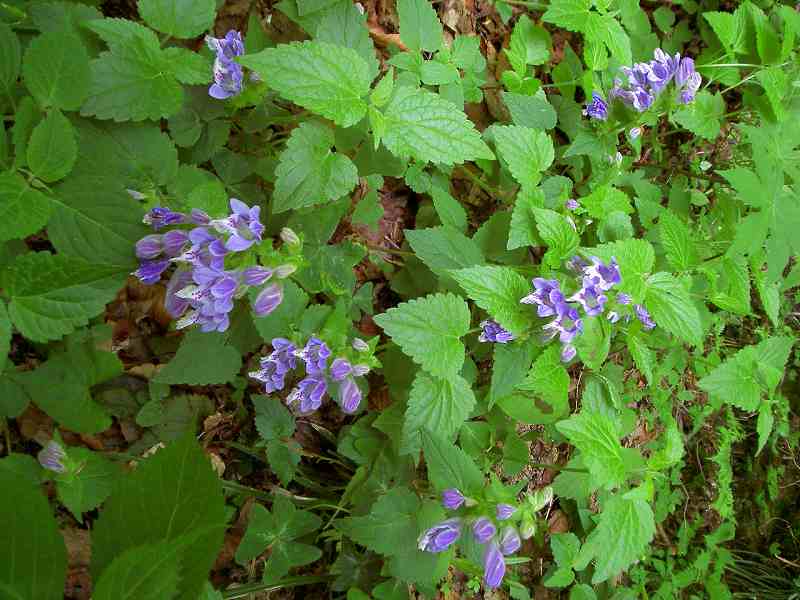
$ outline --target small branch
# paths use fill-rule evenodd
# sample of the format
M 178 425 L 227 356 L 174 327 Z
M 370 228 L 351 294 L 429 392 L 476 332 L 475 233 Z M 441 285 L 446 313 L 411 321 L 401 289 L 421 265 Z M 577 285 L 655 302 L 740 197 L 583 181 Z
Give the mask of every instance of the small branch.
M 253 593 L 260 592 L 267 592 L 276 591 L 282 589 L 305 585 L 309 585 L 328 582 L 336 577 L 332 575 L 327 575 L 323 576 L 299 576 L 286 578 L 274 583 L 259 583 L 240 586 L 236 588 L 223 591 L 222 594 L 223 599 L 228 600 L 243 598 Z

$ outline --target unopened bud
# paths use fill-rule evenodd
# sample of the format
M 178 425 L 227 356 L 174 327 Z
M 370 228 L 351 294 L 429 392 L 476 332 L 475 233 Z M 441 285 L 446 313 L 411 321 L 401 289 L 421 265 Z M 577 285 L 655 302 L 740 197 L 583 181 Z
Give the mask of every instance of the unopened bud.
M 275 276 L 280 279 L 283 279 L 288 277 L 297 270 L 296 266 L 292 264 L 284 264 L 277 267 L 274 271 Z
M 352 346 L 355 350 L 360 352 L 364 352 L 369 350 L 369 345 L 363 340 L 359 338 L 354 338 L 352 342 Z
M 296 245 L 300 244 L 300 239 L 297 235 L 291 228 L 287 227 L 283 227 L 280 232 L 280 237 L 283 242 L 290 245 Z

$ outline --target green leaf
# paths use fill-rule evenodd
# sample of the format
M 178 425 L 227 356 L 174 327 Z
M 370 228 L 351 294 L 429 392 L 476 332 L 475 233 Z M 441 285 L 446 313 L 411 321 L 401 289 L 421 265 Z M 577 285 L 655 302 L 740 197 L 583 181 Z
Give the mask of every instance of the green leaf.
M 509 92 L 502 92 L 502 98 L 509 110 L 513 123 L 516 125 L 538 130 L 553 129 L 557 121 L 557 114 L 553 106 L 549 103 L 542 89 L 532 96 Z
M 669 273 L 661 272 L 651 275 L 647 280 L 644 304 L 650 313 L 654 322 L 676 336 L 683 341 L 692 345 L 697 345 L 701 343 L 703 329 L 698 311 L 691 299 L 685 285 Z
M 711 12 L 703 12 L 703 16 L 710 25 L 726 50 L 731 56 L 745 49 L 745 43 L 743 25 L 743 21 L 734 14 L 723 12 Z
M 68 458 L 81 466 L 75 474 L 56 475 L 58 499 L 66 506 L 79 522 L 83 522 L 83 514 L 99 506 L 110 494 L 114 480 L 119 473 L 117 466 L 106 459 L 102 455 L 84 448 L 67 448 L 67 454 Z
M 253 321 L 258 332 L 266 343 L 277 337 L 284 337 L 288 335 L 292 325 L 298 322 L 310 298 L 297 284 L 290 280 L 286 280 L 283 285 L 284 297 L 282 302 L 275 311 L 264 317 L 254 317 Z
M 662 245 L 664 246 L 667 260 L 676 271 L 686 271 L 696 264 L 697 259 L 693 241 L 688 226 L 669 210 L 663 210 L 659 216 L 659 225 L 658 229 Z
M 518 421 L 531 424 L 553 423 L 564 417 L 569 411 L 568 394 L 569 376 L 560 359 L 560 348 L 554 344 L 539 355 L 522 382 L 515 385 L 511 394 L 498 398 L 497 403 L 505 412 Z
M 541 173 L 547 169 L 552 163 L 554 158 L 554 150 L 552 141 L 547 133 L 516 125 L 494 126 L 492 129 L 500 156 L 505 160 L 512 175 L 525 188 L 534 188 L 541 179 Z
M 481 250 L 474 241 L 452 227 L 444 226 L 424 229 L 406 229 L 404 233 L 409 244 L 419 259 L 433 271 L 441 276 L 445 275 L 453 269 L 475 265 L 479 265 L 485 262 Z
M 139 14 L 146 24 L 160 32 L 175 38 L 184 39 L 194 38 L 210 29 L 213 25 L 216 9 L 215 0 L 138 0 L 138 6 Z
M 647 279 L 653 269 L 655 261 L 655 254 L 652 245 L 644 239 L 629 239 L 605 244 L 586 251 L 588 255 L 595 255 L 605 262 L 609 262 L 613 256 L 619 263 L 622 281 L 619 286 L 619 290 L 630 294 L 637 303 L 644 302 Z
M 581 361 L 589 368 L 596 371 L 600 370 L 608 355 L 610 349 L 611 335 L 611 327 L 606 318 L 601 316 L 597 317 L 587 317 L 583 319 L 583 331 L 574 343 Z
M 196 598 L 207 581 L 208 575 L 222 543 L 226 524 L 226 516 L 221 484 L 208 458 L 196 441 L 192 430 L 138 466 L 136 470 L 117 480 L 114 489 L 93 529 L 92 540 L 92 573 L 96 580 L 116 558 L 128 550 L 146 544 L 153 544 L 163 541 L 183 553 L 177 598 Z
M 696 96 L 693 102 L 678 109 L 674 114 L 674 119 L 678 124 L 699 136 L 712 141 L 719 135 L 721 123 L 725 112 L 725 102 L 719 93 L 712 95 L 709 91 L 702 90 Z
M 333 121 L 341 127 L 349 127 L 360 121 L 366 113 L 367 105 L 363 98 L 369 93 L 371 78 L 368 65 L 354 50 L 324 42 L 307 41 L 300 43 L 296 42 L 266 49 L 256 54 L 242 57 L 238 61 L 254 71 L 273 89 L 287 99 Z
M 629 197 L 622 191 L 610 185 L 603 185 L 595 188 L 592 193 L 588 196 L 581 198 L 580 203 L 586 210 L 589 216 L 594 219 L 607 219 L 613 212 L 622 212 L 626 214 L 631 214 L 634 212 Z
M 601 583 L 618 574 L 637 560 L 646 552 L 655 532 L 654 514 L 648 502 L 640 499 L 627 499 L 623 496 L 615 495 L 605 504 L 596 528 L 589 536 L 580 551 L 577 562 L 585 566 L 591 559 L 595 560 L 595 570 L 592 580 L 593 584 Z
M 400 23 L 400 36 L 402 41 L 412 52 L 422 50 L 430 52 L 436 52 L 442 47 L 443 33 L 442 26 L 438 19 L 435 11 L 428 0 L 397 0 L 397 11 Z
M 436 490 L 443 490 L 449 488 L 456 488 L 466 495 L 478 493 L 484 487 L 484 477 L 481 471 L 471 458 L 464 451 L 444 437 L 439 434 L 430 430 L 424 430 L 422 437 L 425 460 L 428 472 L 428 479 Z
M 28 165 L 35 176 L 46 182 L 56 181 L 66 176 L 72 169 L 77 157 L 77 146 L 74 129 L 69 121 L 55 108 L 34 129 L 27 147 L 27 159 Z
M 554 24 L 562 28 L 577 32 L 583 31 L 589 17 L 592 0 L 559 0 L 550 3 L 547 10 L 543 16 L 543 21 Z
M 495 344 L 494 349 L 489 403 L 490 407 L 501 398 L 510 395 L 516 386 L 523 382 L 530 369 L 537 347 L 528 340 L 522 340 L 504 344 Z
M 452 275 L 470 298 L 506 329 L 519 336 L 527 332 L 534 324 L 534 313 L 529 306 L 520 303 L 520 299 L 530 291 L 530 285 L 524 277 L 509 267 L 493 266 L 477 266 L 451 271 Z
M 11 171 L 4 173 L 0 173 L 0 241 L 24 238 L 42 229 L 50 217 L 52 206 L 49 198 L 42 193 L 28 186 L 27 182 L 19 175 Z
M 572 533 L 558 533 L 551 536 L 550 540 L 552 553 L 557 564 L 561 567 L 571 568 L 579 552 L 581 544 L 577 536 Z
M 747 411 L 754 411 L 760 406 L 762 391 L 771 392 L 777 385 L 794 342 L 794 338 L 782 337 L 772 337 L 757 345 L 744 347 L 700 380 L 698 384 L 701 389 L 708 393 L 711 400 L 717 405 L 730 404 Z M 764 375 L 770 372 L 777 373 L 777 376 Z
M 468 382 L 458 375 L 452 375 L 445 379 L 432 376 L 423 371 L 418 371 L 410 392 L 403 427 L 400 450 L 402 454 L 417 454 L 421 447 L 420 433 L 425 429 L 435 431 L 444 438 L 454 440 L 456 434 L 475 406 L 475 396 Z
M 130 548 L 114 559 L 104 572 L 95 586 L 92 596 L 93 600 L 170 600 L 176 596 L 180 575 L 181 553 L 166 541 L 165 541 Z
M 455 199 L 446 191 L 434 185 L 430 193 L 434 207 L 443 225 L 451 227 L 461 232 L 467 231 L 467 215 L 465 210 L 459 201 Z
M 336 2 L 333 7 L 325 11 L 316 28 L 316 34 L 312 36 L 315 40 L 353 49 L 367 63 L 371 80 L 378 75 L 379 65 L 372 40 L 366 25 L 366 14 L 362 14 L 354 4 L 343 2 Z
M 580 239 L 573 225 L 568 221 L 566 217 L 552 210 L 540 208 L 533 208 L 537 229 L 543 241 L 547 244 L 548 250 L 546 254 L 546 260 L 552 267 L 557 268 L 562 261 L 574 255 L 578 247 Z
M 420 161 L 439 163 L 447 165 L 458 164 L 479 158 L 491 160 L 495 157 L 481 138 L 479 133 L 461 110 L 448 101 L 429 91 L 408 86 L 403 86 L 397 89 L 384 114 L 386 130 L 382 140 L 387 149 L 400 158 L 412 157 Z
M 317 122 L 304 122 L 293 131 L 281 156 L 275 172 L 277 179 L 275 184 L 273 212 L 277 213 L 335 200 L 352 191 L 359 181 L 356 167 L 347 156 L 331 150 L 334 143 L 334 136 L 332 130 Z
M 90 79 L 89 58 L 83 45 L 76 35 L 63 31 L 45 33 L 33 39 L 25 52 L 22 70 L 24 82 L 40 106 L 45 107 L 55 107 L 64 110 L 76 110 L 81 106 L 89 93 Z
M 716 273 L 712 285 L 713 291 L 710 295 L 710 300 L 719 307 L 730 312 L 743 315 L 750 314 L 751 310 L 750 302 L 751 290 L 749 272 L 746 259 L 742 257 L 733 258 L 726 256 L 721 259 L 720 271 Z
M 64 335 L 87 323 L 89 319 L 99 314 L 115 296 L 126 276 L 115 268 L 93 265 L 78 259 L 42 252 L 36 252 L 19 256 L 1 276 L 5 290 L 11 299 L 8 307 L 11 320 L 24 336 L 31 340 L 42 342 L 59 339 Z
M 461 370 L 464 360 L 465 349 L 460 339 L 470 328 L 470 311 L 465 301 L 457 296 L 450 294 L 436 294 L 402 303 L 373 319 L 401 348 L 404 352 L 431 374 L 445 378 L 453 376 Z
M 0 497 L 0 529 L 3 533 L 3 543 L 0 552 L 0 593 L 10 589 L 19 599 L 60 600 L 64 597 L 64 588 L 67 565 L 67 554 L 63 539 L 50 506 L 39 487 L 30 485 L 29 481 L 11 470 L 0 469 L 0 489 L 5 491 Z
M 8 357 L 11 346 L 12 331 L 12 325 L 8 313 L 5 302 L 0 301 L 0 374 L 2 374 L 8 362 Z
M 183 90 L 173 74 L 172 68 L 154 36 L 134 35 L 116 47 L 112 46 L 112 52 L 105 52 L 91 62 L 91 87 L 89 95 L 81 109 L 81 114 L 93 116 L 99 119 L 112 119 L 116 121 L 140 121 L 146 119 L 156 120 L 176 114 L 181 108 L 183 101 Z
M 176 354 L 158 374 L 151 380 L 157 383 L 198 385 L 219 384 L 230 382 L 236 377 L 241 367 L 241 356 L 235 348 L 227 343 L 224 334 L 214 332 L 205 333 L 195 329 L 187 333 Z
M 289 411 L 281 402 L 263 395 L 253 395 L 251 398 L 256 410 L 255 425 L 261 437 L 267 441 L 278 440 L 288 438 L 292 436 L 295 430 L 295 419 Z
M 543 207 L 545 200 L 544 192 L 538 188 L 533 190 L 521 191 L 517 196 L 512 213 L 507 245 L 507 250 L 530 246 L 541 246 L 542 242 L 537 233 L 534 209 Z
M 527 15 L 522 15 L 515 25 L 511 37 L 509 48 L 505 50 L 513 69 L 521 76 L 525 75 L 527 65 L 538 65 L 546 63 L 550 57 L 550 51 L 552 44 L 551 36 L 547 30 L 534 24 Z
M 21 47 L 16 33 L 5 23 L 0 23 L 0 92 L 5 95 L 10 95 L 11 91 L 16 85 L 20 70 L 21 62 Z
M 201 54 L 183 48 L 175 47 L 166 48 L 163 54 L 165 59 L 169 64 L 175 78 L 182 83 L 189 84 L 206 84 L 212 81 L 213 76 L 212 69 L 212 61 L 207 57 Z
M 760 454 L 770 437 L 774 424 L 775 419 L 772 410 L 772 406 L 767 402 L 763 402 L 759 407 L 759 412 L 757 420 L 757 427 L 758 439 L 756 455 Z
M 627 473 L 625 450 L 620 443 L 617 428 L 614 422 L 606 414 L 582 411 L 566 420 L 558 422 L 556 426 L 559 432 L 566 436 L 573 445 L 580 450 L 583 461 L 595 482 L 607 489 L 620 485 L 625 481 Z
M 654 384 L 653 372 L 656 364 L 656 357 L 654 352 L 646 345 L 644 337 L 638 334 L 634 335 L 628 334 L 626 338 L 627 347 L 632 357 L 637 368 L 645 377 L 650 385 Z

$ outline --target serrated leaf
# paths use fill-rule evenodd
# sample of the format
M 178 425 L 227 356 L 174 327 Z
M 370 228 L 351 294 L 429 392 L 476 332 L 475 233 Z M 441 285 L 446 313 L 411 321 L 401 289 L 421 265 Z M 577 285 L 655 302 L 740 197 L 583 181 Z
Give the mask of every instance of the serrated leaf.
M 208 458 L 196 441 L 192 430 L 139 465 L 137 469 L 118 480 L 92 532 L 92 573 L 96 581 L 117 556 L 134 547 L 164 541 L 174 550 L 182 552 L 181 573 L 177 598 L 196 598 L 207 581 L 208 575 L 223 541 L 226 519 L 221 483 Z
M 369 93 L 371 79 L 367 63 L 354 50 L 323 42 L 307 41 L 300 43 L 284 44 L 238 59 L 243 65 L 255 71 L 270 87 L 289 100 L 335 122 L 342 127 L 350 127 L 362 119 L 366 113 L 367 105 L 363 98 Z
M 517 125 L 541 130 L 554 128 L 557 121 L 557 114 L 554 108 L 548 101 L 543 91 L 539 91 L 536 95 L 532 96 L 508 92 L 502 92 L 502 98 L 509 110 L 513 123 Z
M 604 505 L 597 527 L 589 536 L 581 549 L 576 562 L 585 566 L 591 559 L 595 560 L 595 570 L 592 580 L 592 584 L 598 584 L 618 574 L 640 558 L 652 540 L 655 532 L 654 514 L 649 504 L 642 499 L 627 499 L 616 494 Z
M 536 352 L 536 346 L 527 339 L 505 344 L 495 344 L 494 349 L 489 403 L 490 407 L 501 398 L 510 395 L 516 386 L 522 383 L 527 375 Z
M 436 490 L 443 490 L 449 488 L 456 488 L 466 495 L 478 493 L 484 486 L 484 477 L 481 471 L 471 458 L 464 451 L 436 432 L 426 429 L 423 433 L 423 448 L 429 480 Z
M 424 229 L 409 229 L 404 231 L 407 241 L 419 259 L 433 271 L 441 276 L 447 274 L 450 270 L 484 263 L 484 257 L 479 247 L 474 241 L 452 227 L 444 226 Z
M 47 107 L 55 107 L 65 110 L 74 110 L 80 107 L 89 93 L 90 79 L 89 58 L 83 45 L 76 35 L 63 31 L 45 33 L 33 39 L 24 55 L 22 71 L 26 85 L 40 106 Z
M 278 440 L 292 436 L 295 430 L 295 419 L 286 407 L 279 401 L 265 396 L 255 395 L 251 397 L 256 410 L 255 425 L 261 437 L 266 441 Z
M 609 489 L 622 484 L 625 480 L 627 472 L 626 463 L 624 455 L 625 450 L 619 440 L 619 435 L 615 424 L 610 417 L 602 413 L 588 412 L 584 410 L 567 420 L 561 421 L 556 424 L 556 429 L 568 438 L 571 443 L 581 451 L 582 460 L 591 473 L 594 481 Z
M 75 474 L 60 475 L 56 476 L 56 486 L 59 500 L 66 506 L 79 522 L 83 522 L 83 514 L 99 506 L 110 494 L 115 477 L 119 474 L 119 470 L 115 464 L 110 462 L 100 454 L 84 448 L 69 448 L 67 452 L 68 458 L 81 466 Z
M 325 11 L 316 28 L 315 40 L 353 49 L 367 63 L 371 79 L 378 75 L 379 65 L 376 55 L 375 49 L 366 24 L 366 14 L 360 12 L 355 4 L 344 2 L 336 2 L 333 7 Z
M 519 336 L 531 328 L 534 322 L 534 314 L 527 305 L 522 304 L 518 301 L 530 291 L 530 285 L 525 278 L 509 267 L 493 266 L 477 266 L 451 271 L 452 275 L 473 301 L 487 312 L 506 329 Z
M 141 18 L 152 28 L 175 38 L 184 39 L 194 38 L 208 30 L 213 26 L 216 9 L 215 0 L 138 0 L 138 8 Z
M 725 102 L 719 93 L 713 95 L 706 90 L 702 90 L 696 96 L 693 102 L 678 109 L 674 114 L 674 119 L 678 124 L 699 136 L 712 141 L 719 135 L 721 123 L 725 112 Z
M 540 354 L 522 382 L 516 385 L 511 393 L 498 399 L 497 403 L 505 412 L 518 421 L 531 424 L 545 424 L 552 423 L 564 417 L 569 411 L 568 393 L 570 378 L 560 359 L 560 347 L 553 345 Z
M 356 167 L 346 155 L 330 150 L 334 143 L 334 136 L 332 130 L 317 122 L 304 122 L 293 131 L 284 151 L 281 153 L 280 160 L 275 172 L 277 179 L 275 185 L 273 212 L 277 213 L 335 200 L 352 191 L 358 182 L 358 175 Z
M 155 120 L 168 117 L 180 111 L 183 101 L 183 92 L 157 42 L 153 38 L 135 35 L 111 52 L 105 52 L 91 62 L 91 87 L 88 98 L 81 108 L 81 114 L 117 121 L 139 121 L 147 119 Z
M 552 210 L 541 208 L 533 208 L 538 232 L 548 248 L 547 259 L 551 266 L 558 267 L 562 261 L 573 256 L 578 247 L 580 239 L 573 225 L 562 215 Z
M 529 188 L 535 187 L 541 179 L 541 173 L 547 169 L 552 163 L 554 158 L 554 150 L 552 141 L 547 133 L 516 125 L 494 126 L 492 129 L 500 156 L 505 160 L 511 173 L 520 185 Z
M 706 19 L 725 48 L 731 55 L 744 50 L 744 33 L 741 28 L 741 21 L 732 13 L 707 11 L 702 16 Z
M 0 468 L 0 488 L 6 491 L 0 498 L 0 527 L 4 540 L 0 556 L 0 590 L 4 594 L 11 589 L 16 596 L 10 595 L 11 599 L 61 600 L 64 595 L 64 587 L 67 568 L 67 554 L 63 539 L 53 515 L 53 511 L 39 486 L 30 485 L 29 481 L 13 471 Z
M 644 239 L 629 239 L 620 241 L 609 243 L 587 250 L 587 256 L 595 255 L 607 263 L 613 256 L 619 263 L 622 281 L 619 286 L 619 290 L 630 294 L 637 303 L 644 302 L 647 279 L 653 269 L 655 261 L 655 253 L 652 245 Z
M 375 322 L 401 347 L 403 351 L 426 370 L 434 375 L 447 378 L 454 375 L 461 370 L 464 360 L 464 346 L 460 339 L 470 328 L 470 314 L 468 306 L 464 300 L 452 294 L 436 294 L 403 303 L 374 318 Z
M 591 0 L 558 0 L 549 4 L 548 9 L 542 17 L 544 21 L 558 26 L 562 28 L 577 32 L 583 31 L 590 14 Z
M 387 149 L 400 158 L 412 157 L 423 162 L 428 161 L 447 165 L 458 164 L 479 158 L 494 159 L 494 155 L 482 140 L 478 132 L 462 111 L 446 100 L 429 91 L 408 86 L 401 86 L 395 93 L 384 114 L 386 130 L 382 140 Z
M 227 344 L 224 334 L 212 332 L 206 333 L 194 329 L 186 335 L 176 354 L 158 374 L 151 380 L 157 383 L 198 385 L 219 384 L 230 382 L 235 378 L 241 367 L 241 357 L 234 347 Z
M 667 259 L 672 267 L 678 271 L 685 271 L 691 268 L 696 263 L 696 254 L 693 241 L 688 226 L 669 210 L 665 210 L 660 213 L 658 229 L 661 241 L 664 247 Z
M 435 431 L 444 438 L 453 440 L 455 435 L 474 407 L 476 400 L 470 385 L 460 375 L 452 375 L 446 379 L 432 376 L 423 371 L 418 371 L 410 392 L 403 427 L 400 449 L 401 454 L 417 454 L 421 447 L 420 433 L 425 429 Z
M 750 276 L 746 260 L 742 257 L 733 258 L 726 256 L 721 259 L 721 266 L 712 285 L 713 291 L 710 295 L 710 300 L 724 310 L 738 314 L 746 315 L 751 312 L 750 305 L 751 288 L 750 283 Z
M 14 31 L 5 23 L 0 23 L 0 91 L 6 95 L 10 95 L 12 89 L 16 84 L 19 75 L 21 63 L 21 49 L 18 37 Z
M 179 81 L 186 84 L 205 84 L 211 82 L 213 78 L 212 71 L 212 61 L 201 54 L 179 47 L 171 47 L 164 50 L 164 59 L 169 65 L 175 78 Z
M 400 23 L 400 36 L 402 41 L 412 52 L 422 50 L 433 52 L 438 51 L 442 45 L 443 35 L 442 26 L 438 19 L 435 11 L 428 0 L 397 0 L 397 12 Z
M 654 322 L 687 343 L 694 345 L 701 343 L 703 329 L 698 311 L 691 300 L 688 290 L 685 285 L 669 273 L 662 272 L 651 275 L 647 280 L 644 304 L 650 313 Z
M 446 191 L 437 186 L 433 186 L 430 193 L 434 207 L 440 220 L 444 226 L 449 226 L 463 233 L 467 228 L 467 214 L 460 202 L 454 198 Z
M 52 205 L 50 199 L 42 193 L 28 186 L 27 182 L 19 175 L 13 172 L 0 173 L 0 241 L 24 238 L 40 230 L 49 220 L 52 209 Z
M 43 252 L 37 252 L 20 256 L 7 269 L 2 279 L 5 290 L 11 299 L 8 307 L 11 320 L 24 336 L 31 340 L 43 342 L 57 339 L 83 325 L 102 311 L 106 304 L 114 298 L 126 275 L 113 267 L 92 265 L 82 260 Z
M 512 212 L 507 245 L 508 250 L 524 247 L 542 245 L 542 241 L 537 234 L 536 222 L 534 208 L 543 208 L 545 201 L 544 191 L 538 188 L 531 190 L 521 190 L 516 199 Z
M 110 564 L 94 587 L 92 596 L 93 600 L 172 600 L 177 592 L 180 575 L 180 564 L 181 554 L 166 541 L 148 544 L 126 550 Z
M 63 178 L 71 171 L 77 157 L 77 144 L 74 130 L 69 120 L 61 114 L 58 110 L 54 109 L 36 127 L 33 131 L 27 147 L 27 160 L 29 168 L 40 179 L 46 182 L 53 182 Z
M 653 374 L 656 358 L 655 354 L 646 344 L 642 336 L 629 334 L 626 338 L 626 344 L 637 368 L 645 377 L 648 383 L 652 385 L 654 383 Z
M 595 188 L 590 195 L 581 198 L 580 203 L 592 219 L 607 219 L 613 212 L 621 212 L 627 214 L 633 214 L 633 210 L 630 199 L 626 193 L 610 185 L 603 185 Z

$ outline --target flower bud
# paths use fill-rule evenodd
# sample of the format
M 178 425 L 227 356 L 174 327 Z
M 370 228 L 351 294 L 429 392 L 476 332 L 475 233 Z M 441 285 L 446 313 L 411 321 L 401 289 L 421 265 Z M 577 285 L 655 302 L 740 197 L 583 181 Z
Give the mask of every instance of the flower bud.
M 242 275 L 243 282 L 247 285 L 252 286 L 259 286 L 263 284 L 273 275 L 273 270 L 257 265 L 255 266 L 248 267 L 243 270 Z
M 157 258 L 163 251 L 162 235 L 158 234 L 149 234 L 137 241 L 135 245 L 135 251 L 137 258 L 147 260 Z
M 501 532 L 498 542 L 503 555 L 509 555 L 515 553 L 521 546 L 521 539 L 516 529 L 511 526 L 506 526 Z
M 54 440 L 50 440 L 42 449 L 37 456 L 38 461 L 43 468 L 58 473 L 63 473 L 67 470 L 64 462 L 67 456 L 60 444 Z
M 358 386 L 352 378 L 347 378 L 340 386 L 339 391 L 341 406 L 343 411 L 348 414 L 352 414 L 356 412 L 360 404 L 362 397 L 362 393 Z
M 537 528 L 535 520 L 531 516 L 527 515 L 523 518 L 519 532 L 522 538 L 528 540 L 536 534 Z
M 331 365 L 330 372 L 332 378 L 336 381 L 343 381 L 353 370 L 352 365 L 345 358 L 336 358 Z
M 462 493 L 457 488 L 450 488 L 442 491 L 442 504 L 446 510 L 456 510 L 463 504 L 465 499 Z
M 301 241 L 297 234 L 289 227 L 283 227 L 280 232 L 280 239 L 285 243 L 289 245 L 297 245 L 301 243 Z
M 514 513 L 517 508 L 509 504 L 504 503 L 496 504 L 496 518 L 501 521 L 509 519 Z
M 270 284 L 263 289 L 258 295 L 253 305 L 253 310 L 256 316 L 265 316 L 269 314 L 279 306 L 283 299 L 283 288 L 278 284 Z
M 369 345 L 363 340 L 359 338 L 354 338 L 352 342 L 352 346 L 356 351 L 363 352 L 369 350 Z
M 493 589 L 499 587 L 502 582 L 505 572 L 505 563 L 504 558 L 497 543 L 491 542 L 487 547 L 483 557 L 484 577 L 484 583 L 488 588 Z
M 274 271 L 275 276 L 280 279 L 287 278 L 297 270 L 296 266 L 292 264 L 284 264 L 277 267 Z
M 473 533 L 476 541 L 481 544 L 485 543 L 495 535 L 496 529 L 493 523 L 487 517 L 480 517 L 475 520 L 472 526 Z
M 421 535 L 418 541 L 418 548 L 422 551 L 437 553 L 447 550 L 451 545 L 457 541 L 461 534 L 461 519 L 455 518 L 443 521 L 429 529 Z

